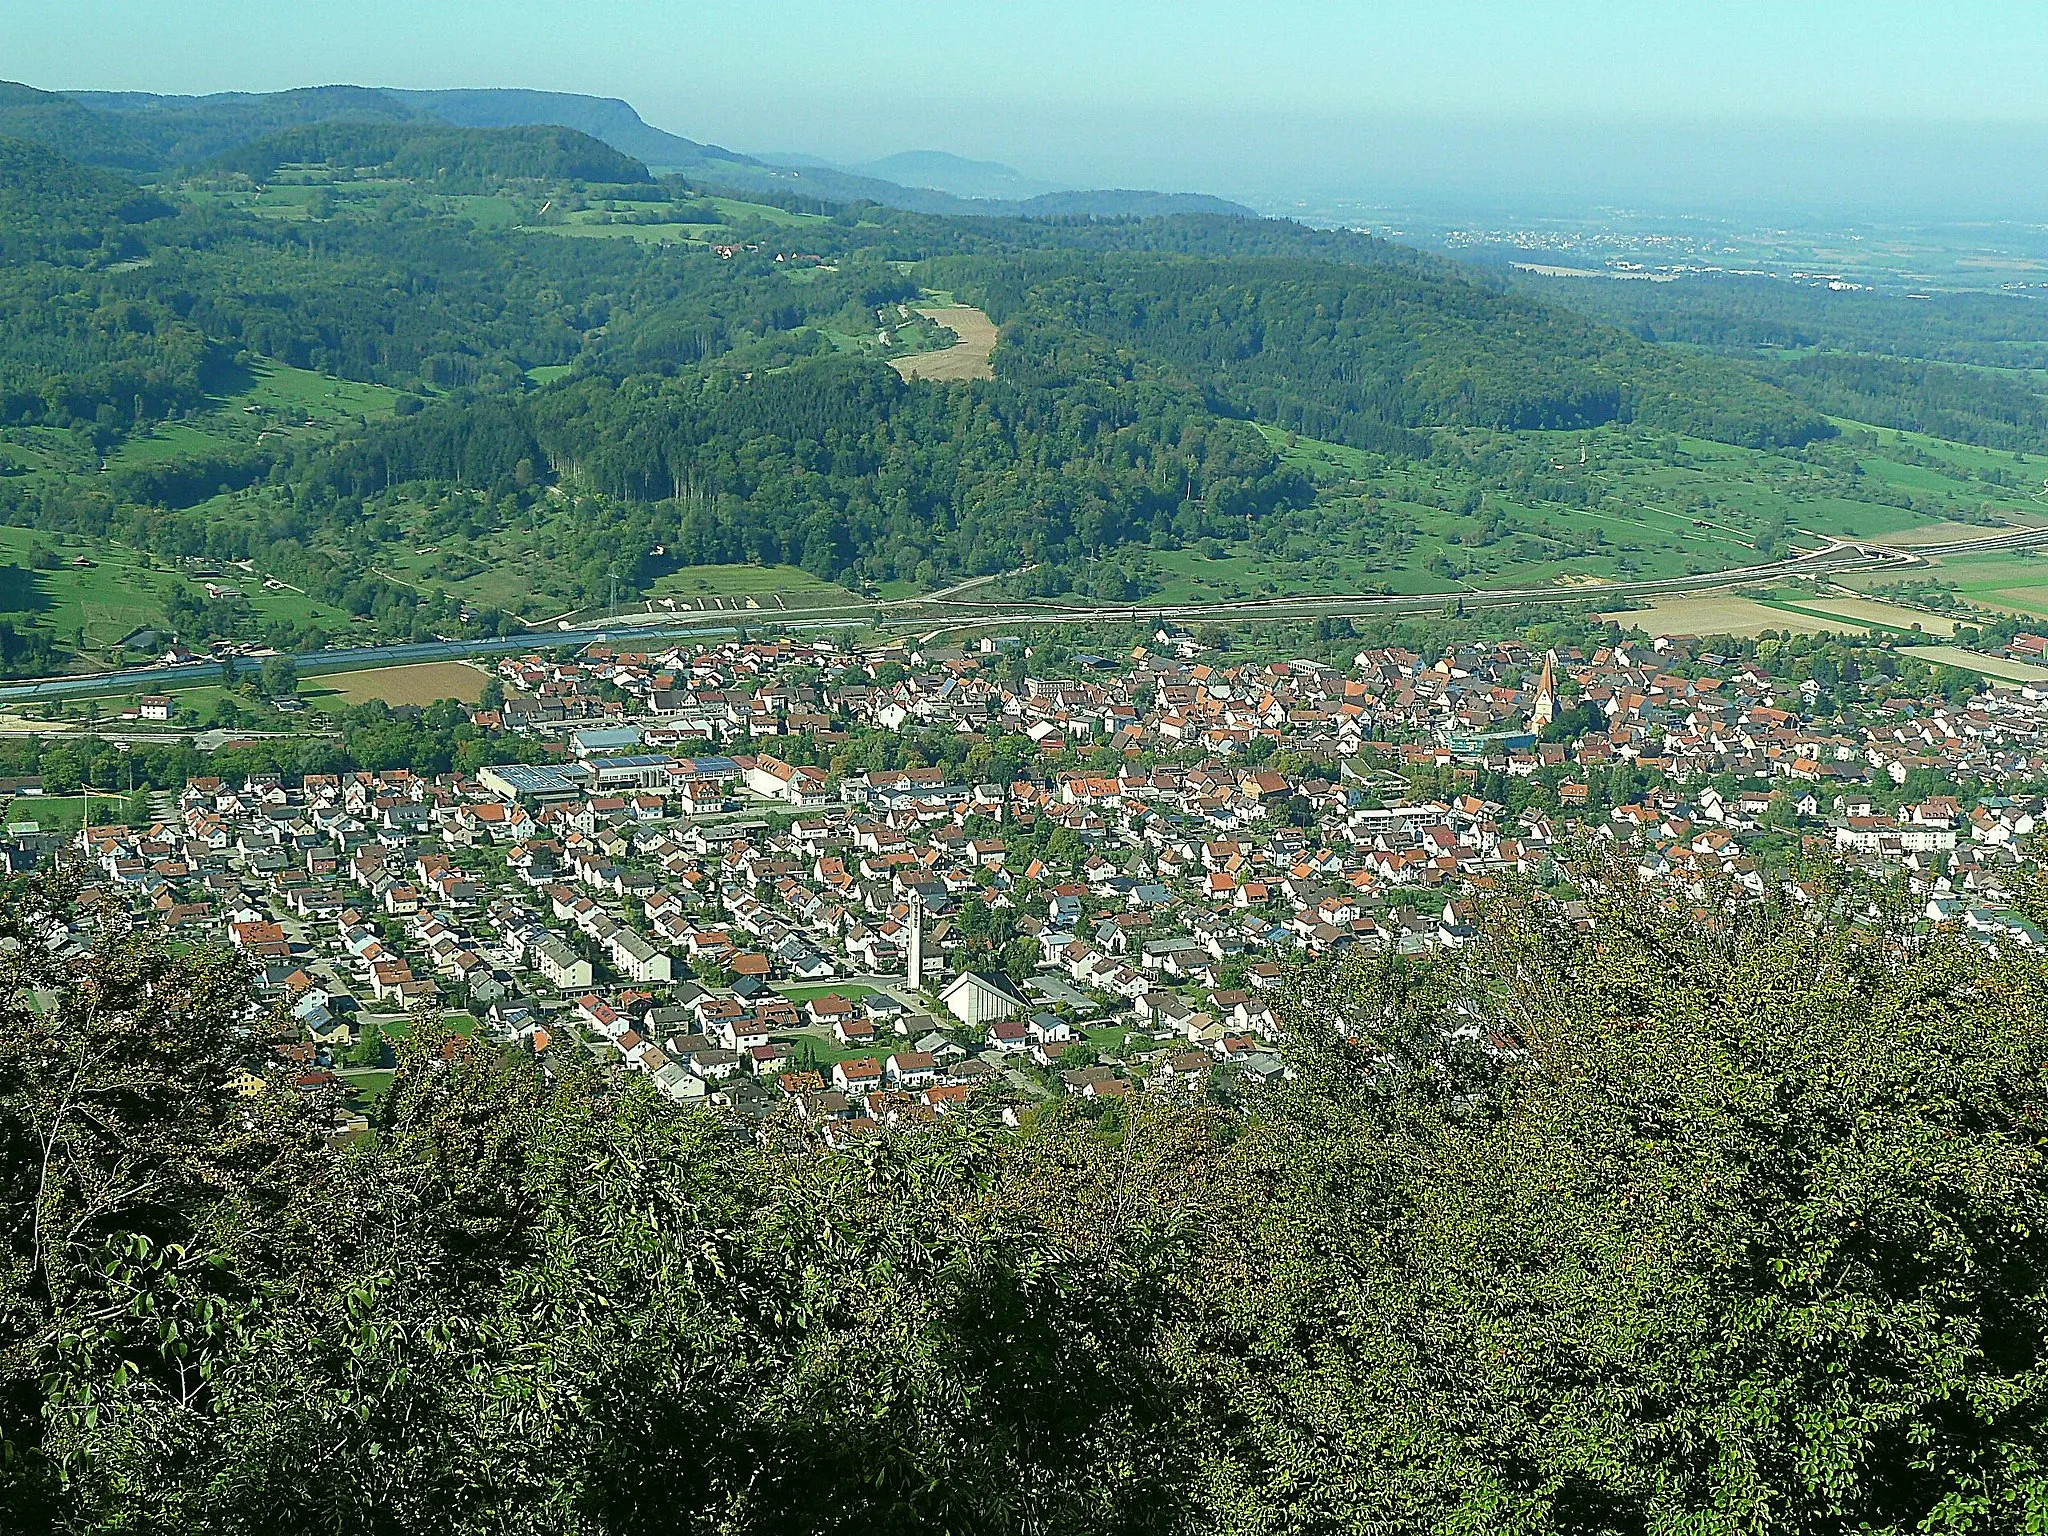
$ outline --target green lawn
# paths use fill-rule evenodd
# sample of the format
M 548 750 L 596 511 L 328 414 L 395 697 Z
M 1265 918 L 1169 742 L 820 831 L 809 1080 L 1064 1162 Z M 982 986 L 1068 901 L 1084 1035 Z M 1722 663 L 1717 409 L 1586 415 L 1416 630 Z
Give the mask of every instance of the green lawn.
M 675 224 L 599 224 L 584 222 L 570 222 L 565 224 L 540 226 L 538 232 L 567 238 L 625 240 L 642 244 L 659 245 L 710 244 L 712 236 L 723 236 L 726 232 L 715 226 Z
M 736 224 L 757 221 L 773 225 L 796 227 L 812 226 L 830 222 L 828 215 L 795 212 L 767 204 L 725 197 L 708 198 L 719 210 L 729 223 Z
M 381 1069 L 363 1070 L 344 1069 L 337 1074 L 346 1085 L 348 1105 L 357 1112 L 374 1118 L 391 1089 L 395 1076 L 395 1071 Z
M 3 813 L 6 824 L 35 823 L 42 832 L 72 833 L 84 824 L 86 796 L 41 796 L 17 796 L 8 800 Z M 91 798 L 94 821 L 98 823 L 108 816 L 120 814 L 125 796 L 104 797 L 96 793 Z
M 878 990 L 870 985 L 851 983 L 825 984 L 779 987 L 775 989 L 791 1001 L 801 1005 L 822 997 L 837 995 L 854 1003 Z

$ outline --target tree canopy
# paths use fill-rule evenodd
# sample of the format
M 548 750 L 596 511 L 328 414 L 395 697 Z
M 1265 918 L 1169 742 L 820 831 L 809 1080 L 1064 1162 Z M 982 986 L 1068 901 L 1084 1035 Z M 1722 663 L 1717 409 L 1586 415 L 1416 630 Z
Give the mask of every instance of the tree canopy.
M 677 1112 L 576 1054 L 541 1062 L 415 1025 L 379 1131 L 332 1150 L 318 1099 L 266 1065 L 268 1031 L 227 956 L 101 927 L 75 959 L 47 943 L 56 924 L 84 922 L 59 888 L 35 888 L 1 914 L 0 1179 L 8 1233 L 0 1302 L 0 1475 L 16 1519 L 53 1529 L 706 1530 L 1803 1532 L 2025 1530 L 2048 1514 L 2043 1457 L 2043 1115 L 2048 973 L 2040 958 L 1919 935 L 1875 893 L 1824 877 L 1796 904 L 1672 911 L 1595 866 L 1576 905 L 1514 889 L 1484 905 L 1478 943 L 1432 959 L 1354 959 L 1302 976 L 1287 1007 L 1293 1079 L 1269 1090 L 1052 1105 L 1019 1133 L 972 1114 L 833 1151 L 797 1123 Z

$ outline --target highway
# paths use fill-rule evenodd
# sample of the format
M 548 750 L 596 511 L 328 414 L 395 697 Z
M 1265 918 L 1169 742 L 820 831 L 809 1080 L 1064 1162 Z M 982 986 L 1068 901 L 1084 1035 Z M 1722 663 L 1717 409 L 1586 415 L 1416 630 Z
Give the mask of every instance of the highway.
M 968 596 L 981 582 L 969 581 L 937 594 L 903 600 L 761 614 L 747 626 L 794 633 L 866 628 L 920 632 L 1122 622 L 1272 620 L 1438 612 L 1454 601 L 1467 608 L 1582 603 L 1611 609 L 1658 595 L 1712 591 L 1785 576 L 1924 567 L 1938 556 L 2048 544 L 2048 528 L 2031 528 L 1970 540 L 1904 547 L 1811 534 L 1822 546 L 1785 560 L 1701 574 L 1590 586 L 1486 589 L 1425 594 L 1308 594 L 1189 603 L 1093 603 L 1046 599 L 1027 605 Z M 589 627 L 538 629 L 495 639 L 447 640 L 311 652 L 293 658 L 302 676 L 596 644 L 643 646 L 651 640 L 731 639 L 741 627 L 676 621 L 632 623 L 615 620 Z M 207 661 L 0 685 L 0 705 L 187 686 L 219 679 L 223 662 Z M 258 671 L 262 658 L 238 658 L 237 673 Z

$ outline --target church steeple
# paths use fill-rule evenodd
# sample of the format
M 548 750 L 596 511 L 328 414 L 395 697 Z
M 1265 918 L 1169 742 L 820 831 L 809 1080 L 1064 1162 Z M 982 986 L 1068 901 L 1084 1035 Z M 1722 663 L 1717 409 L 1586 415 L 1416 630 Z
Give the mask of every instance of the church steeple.
M 1546 655 L 1543 668 L 1530 715 L 1531 724 L 1539 731 L 1552 723 L 1556 715 L 1555 669 L 1557 658 L 1555 650 L 1550 650 Z

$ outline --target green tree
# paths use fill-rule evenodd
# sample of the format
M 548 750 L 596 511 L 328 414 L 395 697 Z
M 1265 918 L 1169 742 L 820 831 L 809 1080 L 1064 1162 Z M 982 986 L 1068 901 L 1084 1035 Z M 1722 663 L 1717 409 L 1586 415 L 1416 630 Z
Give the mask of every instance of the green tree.
M 350 1066 L 360 1068 L 372 1068 L 384 1065 L 386 1057 L 386 1043 L 380 1026 L 373 1021 L 360 1028 L 347 1052 L 346 1059 Z
M 1281 1515 L 1298 1527 L 1643 1531 L 2024 1529 L 2048 1515 L 2043 1342 L 2048 1315 L 2048 1176 L 2036 1127 L 2048 1105 L 2048 967 L 2024 952 L 1988 956 L 1952 938 L 1909 942 L 1911 915 L 1845 879 L 1827 883 L 1813 908 L 1667 902 L 1619 867 L 1582 869 L 1592 923 L 1531 891 L 1485 903 L 1478 942 L 1435 965 L 1350 960 L 1315 977 L 1290 1006 L 1301 1084 L 1279 1097 L 1251 1165 L 1280 1192 L 1236 1283 L 1219 1285 L 1234 1321 L 1207 1348 L 1225 1367 L 1216 1390 L 1253 1429 L 1230 1463 L 1257 1469 L 1226 1501 L 1240 1530 Z M 1875 897 L 1883 920 L 1857 923 Z
M 266 698 L 279 698 L 295 696 L 298 689 L 298 674 L 295 660 L 291 656 L 279 654 L 268 657 L 263 661 L 260 674 L 262 693 Z

